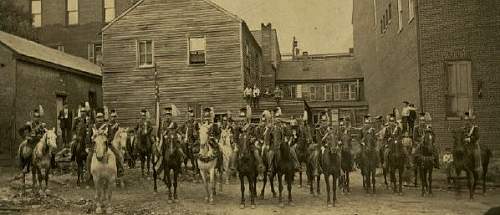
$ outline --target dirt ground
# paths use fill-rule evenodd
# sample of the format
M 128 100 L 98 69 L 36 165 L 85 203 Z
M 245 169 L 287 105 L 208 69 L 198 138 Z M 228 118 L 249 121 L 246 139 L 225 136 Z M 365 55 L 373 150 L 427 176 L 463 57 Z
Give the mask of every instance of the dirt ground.
M 125 188 L 117 188 L 113 194 L 113 206 L 115 214 L 230 214 L 243 215 L 252 214 L 305 214 L 309 215 L 320 214 L 382 214 L 386 215 L 407 214 L 437 214 L 441 215 L 454 214 L 482 214 L 490 208 L 496 206 L 500 206 L 500 190 L 490 188 L 485 196 L 478 194 L 474 200 L 469 200 L 464 188 L 462 194 L 459 196 L 445 188 L 443 180 L 439 180 L 435 183 L 434 197 L 421 197 L 418 188 L 410 187 L 405 187 L 403 196 L 395 195 L 390 191 L 378 184 L 378 193 L 374 195 L 365 194 L 362 188 L 360 176 L 356 173 L 351 177 L 352 194 L 344 195 L 338 192 L 338 201 L 335 208 L 326 208 L 325 184 L 322 177 L 321 182 L 322 194 L 317 198 L 309 194 L 307 185 L 299 189 L 297 176 L 292 191 L 295 205 L 280 208 L 277 199 L 272 198 L 270 191 L 266 188 L 266 195 L 264 200 L 257 200 L 257 209 L 250 209 L 249 205 L 244 209 L 240 209 L 240 190 L 239 181 L 233 178 L 229 185 L 224 185 L 223 192 L 217 195 L 215 205 L 208 205 L 203 201 L 205 193 L 200 183 L 193 181 L 193 177 L 184 175 L 179 187 L 179 203 L 167 204 L 166 186 L 161 183 L 157 194 L 153 192 L 152 180 L 141 176 L 140 171 L 136 169 L 127 169 L 125 178 L 126 184 Z M 21 181 L 13 178 L 19 172 L 11 168 L 1 168 L 0 173 L 0 214 L 86 214 L 94 212 L 94 189 L 76 188 L 76 176 L 69 174 L 56 174 L 51 177 L 49 187 L 49 197 L 42 199 L 32 193 L 30 186 L 26 195 L 21 197 Z M 261 189 L 262 183 L 258 183 L 257 189 Z M 27 184 L 31 184 L 31 179 L 29 175 Z M 377 178 L 377 183 L 382 182 L 382 178 Z

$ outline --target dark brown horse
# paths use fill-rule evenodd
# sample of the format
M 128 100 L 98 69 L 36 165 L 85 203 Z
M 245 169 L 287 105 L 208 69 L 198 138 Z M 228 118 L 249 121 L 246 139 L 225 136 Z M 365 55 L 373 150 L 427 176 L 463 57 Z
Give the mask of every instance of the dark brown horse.
M 378 149 L 377 142 L 374 129 L 370 128 L 364 138 L 361 145 L 361 151 L 359 155 L 359 160 L 361 169 L 361 173 L 363 178 L 363 184 L 366 192 L 375 194 L 376 190 L 376 168 L 378 167 L 379 159 Z
M 342 175 L 339 184 L 339 186 L 341 186 L 344 193 L 350 193 L 350 173 L 353 169 L 354 159 L 352 152 L 352 138 L 350 132 L 345 131 L 339 134 L 338 134 L 340 138 L 339 138 L 341 145 L 340 144 L 341 150 L 341 169 L 343 173 L 343 177 Z
M 136 148 L 135 149 L 137 155 L 138 155 L 141 162 L 141 172 L 144 177 L 145 174 L 145 169 L 146 167 L 146 172 L 148 176 L 150 173 L 151 165 L 152 161 L 152 157 L 153 137 L 145 131 L 141 129 L 138 129 L 136 134 L 136 138 L 137 144 L 135 144 Z
M 168 203 L 172 203 L 172 198 L 174 202 L 178 202 L 177 189 L 178 181 L 178 177 L 181 171 L 181 167 L 183 160 L 183 156 L 178 149 L 181 147 L 181 137 L 176 134 L 177 133 L 172 132 L 164 136 L 162 144 L 161 142 L 162 151 L 163 165 L 164 179 L 168 189 Z M 174 173 L 172 177 L 171 171 Z M 173 193 L 171 191 L 173 185 Z
M 321 157 L 321 164 L 323 172 L 326 185 L 327 195 L 327 207 L 334 207 L 336 203 L 337 199 L 336 194 L 337 186 L 337 182 L 340 176 L 341 166 L 341 162 L 340 157 L 341 149 L 334 138 L 329 138 L 326 145 Z M 330 185 L 330 175 L 334 179 Z
M 460 190 L 460 183 L 456 183 L 456 179 L 460 176 L 462 171 L 466 171 L 467 185 L 468 183 L 469 195 L 470 199 L 474 199 L 474 194 L 479 178 L 479 172 L 475 168 L 475 162 L 473 154 L 474 152 L 474 148 L 473 144 L 465 144 L 466 131 L 463 129 L 457 129 L 453 131 L 454 144 L 453 151 L 453 164 L 455 168 L 456 176 L 454 180 L 453 180 L 457 186 L 456 187 L 458 193 Z M 486 178 L 489 164 L 492 153 L 490 149 L 486 148 L 481 148 L 482 179 L 483 193 L 487 192 L 486 191 Z
M 432 197 L 432 176 L 434 165 L 435 158 L 434 151 L 434 144 L 435 138 L 432 132 L 425 132 L 423 138 L 423 142 L 418 146 L 416 156 L 416 163 L 418 167 L 420 173 L 421 183 L 421 194 L 423 197 L 426 193 Z
M 288 204 L 291 205 L 293 204 L 292 195 L 292 185 L 294 178 L 295 171 L 293 162 L 291 156 L 291 148 L 287 140 L 292 136 L 288 129 L 285 126 L 285 135 L 283 136 L 288 136 L 288 138 L 284 138 L 283 141 L 279 141 L 272 143 L 277 145 L 278 149 L 275 153 L 274 160 L 273 164 L 275 165 L 274 169 L 277 173 L 279 188 L 279 202 L 281 207 L 284 207 L 284 203 L 282 201 L 282 192 L 284 189 L 283 182 L 283 178 L 285 181 L 287 186 L 288 196 Z
M 390 174 L 391 182 L 393 185 L 393 192 L 402 195 L 402 190 L 403 176 L 405 169 L 406 157 L 403 150 L 403 145 L 401 139 L 391 139 L 388 145 L 389 149 L 388 156 L 388 165 Z M 399 175 L 396 181 L 396 173 Z
M 251 209 L 255 209 L 255 199 L 257 194 L 256 187 L 256 183 L 258 172 L 258 159 L 254 156 L 255 145 L 253 145 L 251 134 L 252 128 L 245 132 L 240 134 L 239 140 L 234 144 L 237 144 L 239 149 L 236 154 L 238 175 L 240 180 L 241 196 L 240 208 L 243 209 L 245 206 L 245 176 L 247 179 L 249 188 Z

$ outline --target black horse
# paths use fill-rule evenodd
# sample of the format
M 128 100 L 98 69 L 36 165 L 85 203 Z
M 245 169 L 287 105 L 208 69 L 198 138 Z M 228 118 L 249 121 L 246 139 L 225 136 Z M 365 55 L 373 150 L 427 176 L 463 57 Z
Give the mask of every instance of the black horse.
M 464 142 L 466 134 L 464 129 L 458 129 L 453 131 L 454 144 L 453 151 L 453 164 L 455 168 L 456 178 L 460 176 L 462 171 L 466 171 L 467 185 L 468 183 L 469 195 L 470 199 L 474 199 L 474 194 L 479 178 L 479 172 L 475 168 L 475 162 L 473 154 L 475 145 L 471 144 L 467 144 Z M 489 164 L 492 153 L 490 149 L 486 148 L 481 148 L 482 182 L 482 187 L 483 195 L 486 191 L 486 178 Z M 457 186 L 456 187 L 458 193 L 460 190 L 460 183 L 456 183 L 456 180 L 453 180 Z
M 84 170 L 86 163 L 86 161 L 88 154 L 86 150 L 86 146 L 85 141 L 86 141 L 85 137 L 80 137 L 78 136 L 72 140 L 73 144 L 75 144 L 73 148 L 72 157 L 75 161 L 77 165 L 77 186 L 79 187 L 83 178 L 84 174 Z M 90 175 L 90 170 L 87 170 L 89 173 Z
M 241 194 L 241 199 L 240 208 L 244 209 L 245 205 L 245 176 L 248 182 L 249 188 L 251 207 L 252 209 L 255 208 L 255 199 L 257 194 L 256 187 L 256 182 L 258 174 L 258 160 L 255 156 L 254 152 L 255 148 L 255 144 L 252 144 L 251 132 L 249 131 L 240 134 L 239 141 L 234 144 L 238 144 L 238 150 L 236 154 L 237 158 L 237 167 L 238 175 L 240 180 Z
M 432 176 L 434 165 L 435 158 L 434 151 L 434 135 L 430 132 L 425 132 L 423 137 L 423 141 L 417 148 L 416 159 L 416 163 L 418 167 L 420 173 L 421 185 L 421 194 L 423 197 L 426 193 L 432 197 Z
M 180 137 L 175 132 L 171 132 L 163 137 L 163 144 L 161 144 L 162 151 L 163 165 L 164 179 L 168 189 L 168 203 L 172 203 L 172 198 L 174 202 L 178 202 L 177 189 L 178 181 L 178 177 L 181 171 L 181 165 L 183 161 L 183 156 L 180 152 L 179 148 L 181 147 Z M 173 185 L 173 195 L 171 190 Z M 173 171 L 173 176 L 172 178 L 171 171 Z
M 327 207 L 334 207 L 337 200 L 336 194 L 337 186 L 337 182 L 340 176 L 341 169 L 340 150 L 341 152 L 340 146 L 337 145 L 335 138 L 330 141 L 328 141 L 323 152 L 321 156 L 321 164 L 323 172 L 326 185 L 327 195 Z M 330 185 L 330 175 L 334 179 Z
M 350 193 L 350 173 L 353 169 L 354 159 L 352 152 L 352 138 L 349 132 L 343 132 L 340 134 L 338 134 L 340 138 L 338 139 L 341 143 L 341 169 L 343 173 L 343 178 L 342 176 L 339 185 L 341 186 L 344 193 Z
M 401 139 L 390 139 L 388 146 L 389 147 L 388 158 L 388 165 L 390 174 L 391 182 L 393 185 L 393 192 L 402 195 L 402 190 L 403 176 L 405 169 L 406 157 Z M 396 181 L 396 173 L 399 175 Z
M 283 177 L 286 183 L 288 194 L 288 204 L 291 205 L 293 204 L 292 195 L 292 185 L 294 178 L 295 171 L 293 161 L 291 157 L 291 149 L 289 144 L 287 140 L 291 138 L 291 134 L 287 133 L 288 138 L 283 139 L 286 141 L 276 142 L 273 144 L 278 144 L 278 149 L 274 157 L 274 162 L 273 162 L 275 166 L 274 170 L 276 171 L 278 179 L 279 187 L 279 202 L 281 207 L 284 207 L 284 203 L 282 201 L 282 191 L 284 190 L 283 181 Z
M 363 139 L 361 147 L 361 151 L 359 155 L 359 161 L 361 169 L 361 173 L 363 178 L 363 186 L 366 192 L 375 194 L 376 190 L 376 169 L 378 166 L 379 160 L 379 156 L 377 146 L 377 142 L 374 130 L 372 127 L 367 133 Z
M 141 172 L 144 177 L 145 173 L 145 169 L 146 167 L 146 172 L 148 176 L 150 173 L 151 166 L 152 162 L 152 156 L 153 138 L 150 133 L 145 133 L 140 129 L 138 129 L 136 134 L 137 140 L 137 144 L 135 144 L 135 150 L 137 155 L 138 155 L 141 162 Z

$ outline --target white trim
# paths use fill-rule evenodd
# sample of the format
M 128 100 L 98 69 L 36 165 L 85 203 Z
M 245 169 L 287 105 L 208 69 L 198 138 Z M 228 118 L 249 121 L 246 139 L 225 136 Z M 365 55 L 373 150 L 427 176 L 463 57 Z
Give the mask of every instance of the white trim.
M 154 48 L 155 44 L 154 40 L 150 39 L 137 39 L 136 42 L 136 67 L 139 68 L 153 68 L 155 64 L 155 53 Z M 142 42 L 146 42 L 145 46 L 147 50 L 147 42 L 151 41 L 151 64 L 145 64 L 141 65 L 140 62 L 140 43 Z M 145 59 L 146 61 L 146 58 Z
M 188 65 L 208 65 L 207 58 L 207 38 L 206 34 L 203 34 L 203 36 L 188 36 L 187 41 L 188 42 L 187 47 L 187 61 Z M 204 63 L 194 63 L 192 64 L 191 61 L 190 57 L 192 56 L 190 54 L 191 50 L 191 39 L 203 39 L 204 41 Z
M 109 28 L 111 26 L 118 20 L 120 19 L 134 9 L 139 5 L 144 2 L 144 0 L 140 0 L 137 2 L 118 16 L 117 16 L 105 26 L 101 29 L 101 32 L 103 32 Z
M 397 4 L 398 12 L 398 24 L 399 22 L 398 29 L 398 33 L 402 31 L 403 27 L 403 13 L 402 0 L 399 0 L 397 1 L 398 5 Z

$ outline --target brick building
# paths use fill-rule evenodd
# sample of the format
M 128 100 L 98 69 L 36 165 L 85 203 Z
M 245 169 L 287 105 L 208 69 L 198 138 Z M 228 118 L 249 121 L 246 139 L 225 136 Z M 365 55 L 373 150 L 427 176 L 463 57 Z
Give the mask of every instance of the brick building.
M 15 0 L 15 3 L 24 7 L 27 11 L 31 11 L 33 19 L 33 25 L 36 29 L 36 34 L 39 42 L 45 45 L 73 55 L 88 59 L 92 62 L 97 64 L 101 63 L 102 48 L 100 38 L 98 35 L 102 27 L 132 5 L 136 0 Z
M 70 109 L 75 110 L 82 101 L 89 101 L 92 107 L 101 106 L 102 97 L 101 80 L 101 71 L 99 67 L 83 58 L 73 56 L 22 38 L 0 31 L 0 101 L 0 154 L 0 163 L 12 161 L 17 151 L 20 140 L 17 130 L 30 119 L 30 113 L 41 104 L 45 113 L 42 119 L 50 127 L 57 127 L 58 123 L 57 116 L 65 101 Z
M 283 90 L 285 99 L 300 100 L 304 100 L 309 106 L 313 123 L 318 122 L 322 113 L 326 111 L 335 125 L 340 118 L 350 119 L 353 126 L 360 126 L 364 117 L 368 112 L 368 105 L 365 99 L 364 92 L 364 78 L 360 67 L 351 53 L 332 54 L 310 55 L 306 52 L 301 55 L 294 55 L 291 59 L 283 60 L 276 77 L 276 84 Z
M 439 143 L 448 146 L 452 145 L 451 129 L 461 126 L 463 113 L 472 110 L 480 127 L 481 143 L 492 148 L 498 157 L 500 150 L 499 140 L 500 136 L 500 75 L 500 47 L 500 1 L 493 0 L 447 1 L 440 0 L 430 1 L 408 0 L 374 0 L 372 1 L 354 1 L 353 16 L 355 52 L 365 76 L 367 97 L 371 113 L 380 114 L 388 113 L 393 107 L 399 107 L 401 102 L 405 100 L 415 103 L 420 111 L 429 112 L 433 118 L 433 124 Z

